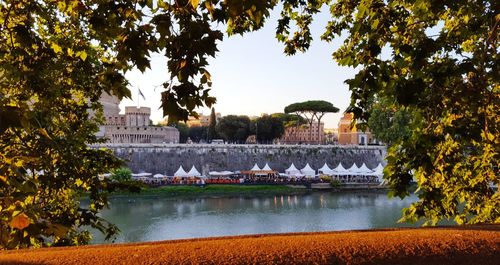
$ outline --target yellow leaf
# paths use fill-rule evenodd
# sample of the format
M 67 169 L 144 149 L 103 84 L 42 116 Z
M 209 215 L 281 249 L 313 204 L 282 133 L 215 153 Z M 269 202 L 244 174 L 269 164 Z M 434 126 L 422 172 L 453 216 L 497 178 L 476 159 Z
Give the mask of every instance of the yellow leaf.
M 189 0 L 189 1 L 193 7 L 194 8 L 196 9 L 199 3 L 199 0 Z
M 80 58 L 84 61 L 85 61 L 87 57 L 87 53 L 85 51 L 81 51 L 79 57 L 80 55 Z
M 486 134 L 488 140 L 492 141 L 496 138 L 495 137 L 492 133 L 488 132 Z
M 206 0 L 205 5 L 206 9 L 210 12 L 208 13 L 213 13 L 214 9 L 214 7 L 212 3 L 213 2 L 207 1 Z
M 59 1 L 58 4 L 57 3 L 59 9 L 64 11 L 66 7 L 66 3 L 63 1 Z
M 182 60 L 180 63 L 179 69 L 180 68 L 181 69 L 185 67 L 187 63 L 187 61 L 186 60 Z
M 0 180 L 3 182 L 7 182 L 7 177 L 5 176 L 0 175 Z
M 48 133 L 44 128 L 39 128 L 38 130 L 40 134 L 50 139 L 51 139 L 51 138 Z
M 76 179 L 75 182 L 76 186 L 78 187 L 82 186 L 83 182 L 81 179 Z
M 210 81 L 211 80 L 211 76 L 209 72 L 207 71 L 205 71 L 203 75 L 205 76 L 208 81 Z
M 51 46 L 51 48 L 55 51 L 53 52 L 58 53 L 62 52 L 62 48 L 58 45 L 56 43 L 52 43 Z
M 21 230 L 22 230 L 28 226 L 29 226 L 30 222 L 30 220 L 26 214 L 22 213 L 13 218 L 10 223 L 9 225 L 13 228 L 15 228 Z

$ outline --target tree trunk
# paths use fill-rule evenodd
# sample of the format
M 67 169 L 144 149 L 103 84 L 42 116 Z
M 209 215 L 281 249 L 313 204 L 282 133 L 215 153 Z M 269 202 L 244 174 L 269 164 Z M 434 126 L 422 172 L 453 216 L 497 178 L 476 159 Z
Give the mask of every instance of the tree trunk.
M 319 116 L 317 116 L 318 120 L 318 145 L 321 144 L 321 136 L 320 138 L 321 133 L 320 122 L 322 118 L 325 114 L 324 113 Z

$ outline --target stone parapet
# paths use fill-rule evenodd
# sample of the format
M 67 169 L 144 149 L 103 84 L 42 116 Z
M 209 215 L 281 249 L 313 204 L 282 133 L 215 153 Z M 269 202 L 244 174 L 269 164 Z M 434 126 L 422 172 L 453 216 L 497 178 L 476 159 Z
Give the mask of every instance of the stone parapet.
M 380 163 L 385 164 L 386 146 L 348 146 L 326 145 L 235 145 L 223 144 L 219 145 L 201 144 L 106 144 L 98 146 L 111 149 L 117 156 L 125 160 L 133 172 L 141 172 L 158 173 L 171 176 L 181 164 L 185 169 L 190 169 L 193 165 L 205 175 L 210 171 L 217 171 L 228 170 L 232 171 L 243 170 L 248 170 L 256 163 L 262 168 L 267 162 L 272 169 L 282 172 L 293 163 L 300 169 L 308 163 L 315 169 L 319 169 L 325 162 L 331 167 L 335 167 L 341 162 L 346 169 L 354 163 L 360 166 L 364 163 L 370 168 L 374 168 Z

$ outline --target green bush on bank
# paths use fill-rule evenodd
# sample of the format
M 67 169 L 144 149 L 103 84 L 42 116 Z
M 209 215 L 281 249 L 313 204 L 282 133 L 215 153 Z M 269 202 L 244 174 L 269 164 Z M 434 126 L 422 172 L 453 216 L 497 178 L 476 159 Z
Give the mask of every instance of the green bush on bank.
M 111 180 L 118 182 L 123 182 L 130 181 L 132 178 L 132 173 L 130 169 L 128 168 L 123 167 L 121 168 L 114 169 L 110 177 Z
M 334 179 L 330 176 L 325 175 L 321 175 L 320 178 L 323 182 L 328 183 L 330 183 L 330 185 L 332 188 L 336 188 L 340 187 L 341 183 L 337 180 Z

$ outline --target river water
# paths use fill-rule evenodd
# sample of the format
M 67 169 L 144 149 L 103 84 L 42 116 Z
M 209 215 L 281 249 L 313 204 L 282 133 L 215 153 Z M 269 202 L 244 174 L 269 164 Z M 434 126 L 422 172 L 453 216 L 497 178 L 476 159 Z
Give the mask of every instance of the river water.
M 307 194 L 296 195 L 245 197 L 168 198 L 148 196 L 134 196 L 110 198 L 110 209 L 102 211 L 102 216 L 119 227 L 121 232 L 114 242 L 139 242 L 191 238 L 268 233 L 306 232 L 413 226 L 409 224 L 397 224 L 402 208 L 406 207 L 417 198 L 409 196 L 403 200 L 396 198 L 389 199 L 384 192 L 315 192 Z M 100 233 L 95 232 L 93 243 L 106 243 Z

